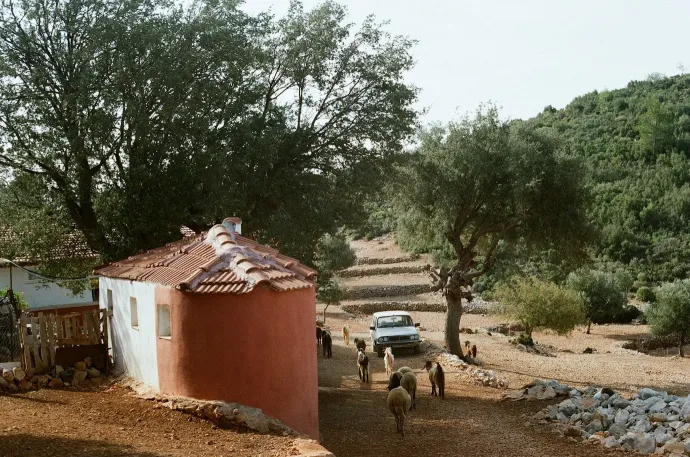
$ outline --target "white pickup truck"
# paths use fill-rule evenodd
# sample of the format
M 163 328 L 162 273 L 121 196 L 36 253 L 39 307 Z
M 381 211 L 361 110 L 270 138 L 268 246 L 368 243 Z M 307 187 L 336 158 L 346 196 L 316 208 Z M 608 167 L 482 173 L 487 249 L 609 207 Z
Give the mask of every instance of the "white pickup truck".
M 386 346 L 393 349 L 404 348 L 412 348 L 416 354 L 420 352 L 420 336 L 417 329 L 420 323 L 414 323 L 410 314 L 404 311 L 387 311 L 374 313 L 370 328 L 372 346 L 379 357 L 383 357 Z

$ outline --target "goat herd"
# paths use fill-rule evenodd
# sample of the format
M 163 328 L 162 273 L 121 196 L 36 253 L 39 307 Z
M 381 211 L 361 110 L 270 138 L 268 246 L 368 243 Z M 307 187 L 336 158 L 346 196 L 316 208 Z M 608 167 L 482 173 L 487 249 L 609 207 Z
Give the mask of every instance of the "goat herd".
M 384 363 L 387 375 L 389 379 L 387 403 L 389 409 L 395 417 L 397 430 L 404 438 L 404 422 L 406 413 L 416 408 L 417 377 L 412 369 L 408 367 L 401 367 L 396 371 L 394 367 L 395 361 L 391 347 L 386 347 L 384 355 Z M 442 367 L 438 362 L 426 361 L 424 369 L 428 372 L 432 390 L 431 395 L 445 398 L 445 375 Z M 369 359 L 366 353 L 366 341 L 355 337 L 354 341 L 357 351 L 357 364 L 360 381 L 365 382 L 370 382 L 369 373 Z M 322 345 L 323 357 L 332 358 L 332 337 L 329 329 L 324 329 L 317 325 L 316 330 L 317 345 Z M 347 325 L 342 328 L 343 339 L 346 345 L 350 345 L 350 330 Z M 473 350 L 476 354 L 476 345 Z

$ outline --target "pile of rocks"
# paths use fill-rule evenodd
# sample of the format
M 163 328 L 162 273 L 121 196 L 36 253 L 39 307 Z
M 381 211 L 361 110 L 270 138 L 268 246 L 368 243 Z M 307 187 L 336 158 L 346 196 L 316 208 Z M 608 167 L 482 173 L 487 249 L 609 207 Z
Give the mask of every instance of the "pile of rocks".
M 42 374 L 36 374 L 30 370 L 24 370 L 18 366 L 11 369 L 4 369 L 0 378 L 0 393 L 24 392 L 41 388 L 55 388 L 75 386 L 94 385 L 100 384 L 101 380 L 101 372 L 91 365 L 91 358 L 87 358 L 83 361 L 77 362 L 74 367 L 65 369 L 59 365 L 53 368 L 50 373 Z
M 485 386 L 497 388 L 509 388 L 508 380 L 503 378 L 499 378 L 493 370 L 485 370 L 474 365 L 468 364 L 457 356 L 445 353 L 440 355 L 439 360 L 442 366 L 452 366 L 462 371 L 476 383 Z
M 578 437 L 600 443 L 608 448 L 620 448 L 631 449 L 650 454 L 655 453 L 661 455 L 668 454 L 675 457 L 690 455 L 690 397 L 680 397 L 646 388 L 628 399 L 608 388 L 598 389 L 592 387 L 583 393 L 573 390 L 569 393 L 570 397 L 559 404 L 550 406 L 538 413 L 534 419 L 543 424 L 550 422 L 555 424 L 556 428 L 566 436 Z

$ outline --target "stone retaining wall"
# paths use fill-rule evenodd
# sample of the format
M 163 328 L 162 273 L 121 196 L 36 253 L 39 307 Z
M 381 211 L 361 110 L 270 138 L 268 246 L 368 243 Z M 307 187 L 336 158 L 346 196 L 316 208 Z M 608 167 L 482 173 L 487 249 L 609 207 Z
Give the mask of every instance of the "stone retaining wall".
M 424 265 L 401 265 L 389 264 L 374 268 L 344 270 L 339 272 L 338 276 L 343 278 L 350 277 L 360 277 L 393 274 L 422 273 L 424 270 Z
M 411 254 L 406 256 L 394 257 L 361 257 L 357 259 L 357 265 L 387 264 L 401 263 L 413 261 L 419 259 L 420 256 L 417 254 Z
M 393 297 L 428 293 L 432 291 L 432 284 L 409 284 L 407 285 L 391 285 L 369 286 L 358 286 L 346 289 L 344 300 L 369 299 L 379 297 Z
M 429 312 L 446 312 L 446 305 L 441 303 L 419 302 L 405 302 L 389 301 L 387 302 L 376 302 L 347 305 L 343 305 L 342 309 L 348 313 L 369 315 L 377 312 L 395 310 Z

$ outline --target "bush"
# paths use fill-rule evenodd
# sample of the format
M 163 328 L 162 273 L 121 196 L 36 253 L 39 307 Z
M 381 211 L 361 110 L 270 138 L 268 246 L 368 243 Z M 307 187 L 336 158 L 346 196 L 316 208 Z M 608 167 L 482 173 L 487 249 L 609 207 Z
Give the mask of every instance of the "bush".
M 14 291 L 13 294 L 15 298 L 17 305 L 17 307 L 21 310 L 27 310 L 29 306 L 28 307 L 28 303 L 24 298 L 23 293 L 21 292 Z M 0 289 L 0 298 L 7 296 L 8 290 L 10 289 Z
M 636 294 L 636 298 L 641 301 L 648 302 L 652 303 L 655 302 L 656 298 L 654 291 L 648 287 L 644 286 L 638 288 Z
M 584 322 L 586 316 L 584 308 L 584 299 L 576 292 L 553 283 L 533 278 L 519 278 L 499 284 L 495 289 L 494 298 L 499 301 L 498 312 L 521 323 L 524 327 L 526 336 L 531 336 L 533 329 L 550 329 L 555 331 L 559 334 L 566 334 L 570 332 L 578 325 Z

